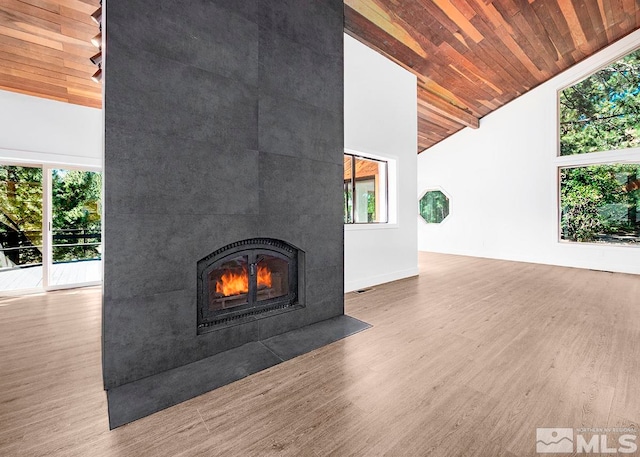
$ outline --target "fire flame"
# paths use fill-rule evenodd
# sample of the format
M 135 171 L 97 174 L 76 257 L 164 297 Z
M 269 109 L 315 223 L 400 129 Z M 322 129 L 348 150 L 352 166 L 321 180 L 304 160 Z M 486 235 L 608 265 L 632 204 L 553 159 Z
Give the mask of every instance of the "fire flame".
M 221 294 L 226 297 L 236 295 L 248 293 L 249 287 L 249 275 L 246 267 L 243 267 L 240 273 L 235 272 L 227 269 L 221 276 L 216 283 L 216 292 Z M 259 265 L 257 273 L 257 282 L 258 288 L 263 287 L 271 288 L 272 284 L 271 272 L 267 266 Z
M 257 285 L 259 289 L 262 285 L 267 288 L 272 288 L 272 282 L 271 271 L 265 266 L 259 266 L 257 273 Z

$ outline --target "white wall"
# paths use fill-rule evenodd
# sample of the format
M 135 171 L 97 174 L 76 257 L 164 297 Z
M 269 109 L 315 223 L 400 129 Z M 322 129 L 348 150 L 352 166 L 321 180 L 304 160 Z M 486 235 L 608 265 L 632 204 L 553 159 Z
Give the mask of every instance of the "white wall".
M 633 273 L 640 273 L 640 247 L 626 247 L 562 242 L 558 242 L 558 197 L 557 166 L 567 163 L 567 158 L 557 157 L 557 91 L 575 82 L 640 45 L 640 30 L 632 34 L 482 119 L 478 130 L 465 129 L 422 153 L 418 158 L 418 198 L 429 188 L 442 187 L 451 198 L 451 214 L 442 224 L 427 224 L 418 218 L 419 250 Z M 629 152 L 596 154 L 595 159 L 610 157 L 615 160 L 634 160 L 640 162 L 640 148 Z
M 345 35 L 345 147 L 349 152 L 394 160 L 396 171 L 396 184 L 390 182 L 390 210 L 398 216 L 388 224 L 370 225 L 345 224 L 345 290 L 350 291 L 411 276 L 418 275 L 417 260 L 416 204 L 417 127 L 416 79 L 414 75 L 352 38 Z
M 51 164 L 61 164 L 77 166 L 102 167 L 103 124 L 102 110 L 0 90 L 0 161 L 11 162 Z

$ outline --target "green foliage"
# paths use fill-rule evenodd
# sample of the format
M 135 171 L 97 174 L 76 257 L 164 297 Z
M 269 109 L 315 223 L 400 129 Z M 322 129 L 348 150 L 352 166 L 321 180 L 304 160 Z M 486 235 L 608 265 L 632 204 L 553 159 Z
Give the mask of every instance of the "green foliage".
M 28 232 L 40 232 L 42 227 L 42 172 L 40 168 L 23 167 L 1 166 L 0 171 L 0 211 L 1 209 L 0 220 L 7 227 L 1 226 L 0 230 L 6 230 L 8 226 L 15 229 L 19 227 Z
M 609 65 L 582 81 L 560 92 L 560 139 L 561 155 L 568 155 L 629 148 L 640 146 L 640 49 Z
M 376 209 L 375 192 L 371 191 L 368 191 L 365 195 L 365 196 L 367 203 L 367 214 L 368 222 L 373 222 L 376 218 Z
M 640 165 L 615 164 L 617 165 L 598 165 L 583 167 L 562 169 L 560 178 L 561 186 L 561 228 L 563 239 L 574 241 L 585 242 L 601 240 L 606 241 L 614 241 L 614 237 L 638 238 L 640 226 L 637 215 L 640 204 L 640 190 L 627 185 L 636 181 L 640 175 Z
M 42 262 L 42 256 L 41 250 L 42 240 L 42 169 L 30 167 L 8 166 L 0 166 L 0 240 L 4 248 L 19 247 L 25 248 L 5 252 L 13 263 L 21 265 Z
M 351 187 L 350 182 L 348 185 L 345 183 L 343 195 L 343 209 L 344 223 L 353 223 L 352 217 L 353 213 L 352 203 L 353 203 Z
M 422 218 L 428 223 L 440 223 L 449 215 L 449 199 L 440 191 L 429 191 L 419 200 L 419 211 Z
M 53 229 L 76 229 L 81 228 L 100 229 L 100 217 L 99 206 L 102 182 L 100 173 L 88 172 L 76 170 L 69 171 L 53 170 L 53 191 L 52 195 L 53 207 Z

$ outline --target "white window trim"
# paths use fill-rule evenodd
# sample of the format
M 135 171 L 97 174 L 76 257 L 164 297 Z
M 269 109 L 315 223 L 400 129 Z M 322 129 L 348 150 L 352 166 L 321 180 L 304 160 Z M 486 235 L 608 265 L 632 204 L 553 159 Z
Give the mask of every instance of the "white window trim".
M 103 165 L 103 159 L 59 154 L 53 153 L 48 153 L 0 148 L 0 160 L 4 163 L 19 163 L 31 166 L 41 166 L 46 165 L 54 168 L 79 169 L 91 171 L 102 171 Z
M 344 154 L 358 156 L 367 159 L 372 159 L 387 162 L 387 222 L 367 223 L 343 223 L 346 231 L 361 230 L 376 230 L 395 229 L 399 228 L 398 217 L 398 171 L 399 161 L 396 156 L 388 155 L 383 155 L 366 151 L 344 148 Z
M 640 159 L 640 148 L 631 148 L 627 149 L 604 151 L 570 155 L 566 156 L 558 156 L 555 161 L 558 168 L 562 168 L 583 166 L 614 163 L 637 163 Z

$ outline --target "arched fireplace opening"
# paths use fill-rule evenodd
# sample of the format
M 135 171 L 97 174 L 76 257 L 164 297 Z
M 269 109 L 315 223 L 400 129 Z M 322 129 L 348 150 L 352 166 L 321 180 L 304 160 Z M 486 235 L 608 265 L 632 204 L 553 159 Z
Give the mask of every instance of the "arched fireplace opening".
M 291 310 L 304 306 L 303 294 L 304 268 L 304 252 L 283 241 L 269 238 L 255 238 L 236 242 L 219 249 L 197 263 L 198 279 L 198 334 L 202 333 Z

